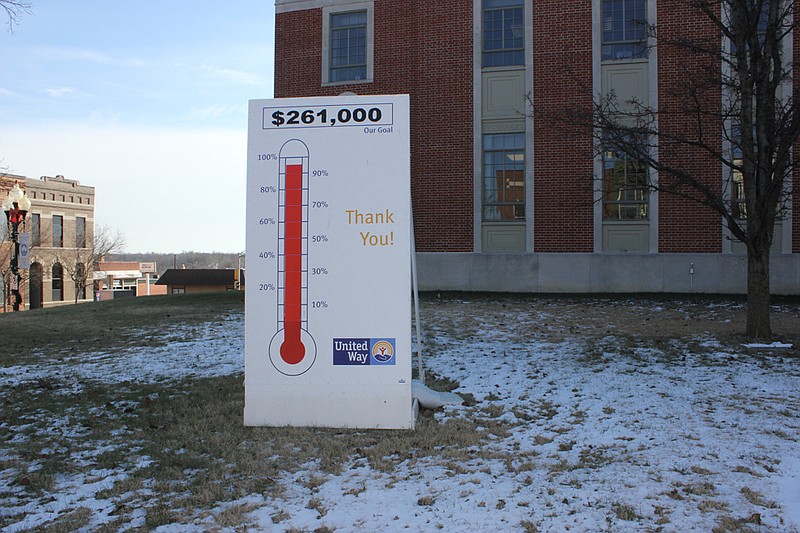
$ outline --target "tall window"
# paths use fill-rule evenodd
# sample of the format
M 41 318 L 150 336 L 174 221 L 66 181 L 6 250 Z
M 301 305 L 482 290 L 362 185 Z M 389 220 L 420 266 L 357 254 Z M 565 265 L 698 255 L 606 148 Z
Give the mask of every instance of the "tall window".
M 488 134 L 483 136 L 484 171 L 483 176 L 483 220 L 488 221 L 505 221 L 524 220 L 525 216 L 525 137 L 523 133 L 511 134 Z
M 742 220 L 747 219 L 747 205 L 744 182 L 744 176 L 742 170 L 745 160 L 745 152 L 742 146 L 742 127 L 738 125 L 734 124 L 731 128 L 732 160 L 733 166 L 731 174 L 730 191 L 731 212 L 736 217 Z M 786 205 L 782 204 L 777 215 L 777 220 L 781 220 L 784 218 Z M 752 154 L 752 157 L 758 158 L 758 154 Z M 756 133 L 754 130 L 752 136 L 755 137 Z M 791 201 L 786 198 L 782 201 Z M 758 165 L 757 160 L 753 163 Z
M 367 10 L 332 14 L 330 20 L 330 82 L 336 82 L 365 80 L 367 76 Z
M 604 152 L 603 163 L 604 192 L 603 203 L 603 215 L 605 220 L 648 220 L 648 214 L 649 192 L 648 188 L 647 167 L 640 161 L 634 160 L 622 153 L 609 148 Z
M 41 246 L 41 231 L 40 214 L 34 212 L 31 216 L 31 246 Z
M 731 176 L 731 211 L 738 219 L 746 219 L 746 204 L 743 175 L 741 170 L 744 154 L 741 146 L 742 134 L 741 126 L 734 124 L 731 128 L 731 141 L 733 153 L 733 161 L 734 166 Z
M 483 0 L 483 67 L 524 65 L 524 17 L 523 0 Z
M 732 173 L 731 209 L 734 216 L 740 219 L 746 219 L 746 200 L 745 196 L 743 175 L 741 171 L 735 169 Z M 735 165 L 741 165 L 742 161 L 740 160 L 734 160 Z
M 733 170 L 731 174 L 731 213 L 737 218 L 743 220 L 747 218 L 747 201 L 744 190 L 744 175 L 741 171 L 745 155 L 742 145 L 742 126 L 735 123 L 731 127 L 730 139 L 733 152 Z M 757 32 L 758 46 L 763 46 L 765 38 L 769 29 L 769 14 L 771 0 L 764 0 L 758 20 Z M 731 40 L 731 60 L 736 61 L 736 43 Z M 777 99 L 781 100 L 783 95 L 782 88 L 778 86 L 776 94 Z M 747 38 L 744 45 L 748 47 L 754 44 Z M 733 109 L 738 113 L 741 109 L 738 103 Z M 754 125 L 751 137 L 755 139 L 756 133 Z M 753 4 L 748 8 L 753 9 L 757 6 Z M 755 99 L 752 104 L 755 110 Z M 782 206 L 778 205 L 779 211 Z M 776 30 L 773 26 L 772 31 Z
M 76 248 L 86 248 L 86 218 L 82 217 L 76 217 Z
M 766 35 L 769 30 L 769 23 L 771 4 L 771 0 L 763 0 L 760 12 L 757 10 L 758 6 L 755 2 L 750 2 L 740 14 L 758 15 L 757 27 L 755 29 L 757 33 L 757 46 L 763 46 Z M 751 19 L 740 28 L 738 36 L 742 39 L 743 44 L 748 48 L 754 43 L 750 40 L 750 34 L 753 29 L 750 22 L 755 19 Z M 735 61 L 735 53 L 737 49 L 737 43 L 733 41 L 730 42 L 732 55 L 731 59 Z M 782 16 L 778 15 L 778 27 Z M 776 28 L 774 25 L 771 31 L 776 32 Z
M 602 0 L 602 60 L 611 60 L 643 58 L 647 57 L 647 23 L 646 0 Z
M 52 268 L 52 301 L 63 301 L 63 266 L 59 263 L 55 263 Z
M 63 216 L 57 215 L 52 215 L 52 243 L 53 247 L 63 247 Z

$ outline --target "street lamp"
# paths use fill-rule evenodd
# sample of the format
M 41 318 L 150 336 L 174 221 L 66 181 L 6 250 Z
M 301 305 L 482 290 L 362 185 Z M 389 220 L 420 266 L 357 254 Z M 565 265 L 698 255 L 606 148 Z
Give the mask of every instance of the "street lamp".
M 19 225 L 24 222 L 31 203 L 25 194 L 19 187 L 18 183 L 16 182 L 2 203 L 2 208 L 6 215 L 8 227 L 10 228 L 12 241 L 14 245 L 14 254 L 11 262 L 13 302 L 13 310 L 18 312 L 22 302 L 22 298 L 19 291 L 20 285 L 19 260 L 19 244 L 18 240 L 19 232 Z

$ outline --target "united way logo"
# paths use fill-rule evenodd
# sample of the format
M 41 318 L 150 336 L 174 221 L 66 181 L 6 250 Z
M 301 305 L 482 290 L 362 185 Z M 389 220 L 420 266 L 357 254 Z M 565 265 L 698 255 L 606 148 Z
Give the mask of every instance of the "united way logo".
M 370 366 L 395 365 L 396 338 L 333 338 L 333 365 L 338 366 Z
M 395 365 L 395 338 L 390 339 L 371 339 L 371 345 L 370 349 L 371 359 L 371 364 L 380 365 Z

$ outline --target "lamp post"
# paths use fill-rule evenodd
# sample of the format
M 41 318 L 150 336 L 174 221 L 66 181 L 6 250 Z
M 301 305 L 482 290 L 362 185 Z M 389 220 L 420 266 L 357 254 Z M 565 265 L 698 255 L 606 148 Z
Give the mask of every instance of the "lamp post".
M 20 188 L 17 182 L 16 182 L 2 203 L 2 208 L 6 215 L 8 227 L 11 231 L 11 236 L 14 247 L 14 253 L 11 262 L 12 281 L 13 307 L 13 311 L 19 311 L 22 300 L 19 290 L 20 286 L 19 259 L 19 244 L 18 240 L 19 232 L 19 225 L 24 222 L 31 203 L 25 194 Z

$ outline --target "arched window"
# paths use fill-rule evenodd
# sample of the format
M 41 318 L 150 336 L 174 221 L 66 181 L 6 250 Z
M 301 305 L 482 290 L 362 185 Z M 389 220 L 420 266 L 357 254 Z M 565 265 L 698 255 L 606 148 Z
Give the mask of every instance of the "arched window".
M 38 309 L 42 307 L 43 297 L 43 269 L 42 264 L 38 262 L 33 262 L 30 267 L 29 290 L 29 309 Z
M 86 299 L 86 279 L 87 275 L 86 268 L 84 263 L 77 263 L 76 267 L 75 286 L 75 293 L 77 299 Z
M 52 268 L 52 301 L 63 301 L 63 266 L 59 263 L 55 263 Z

